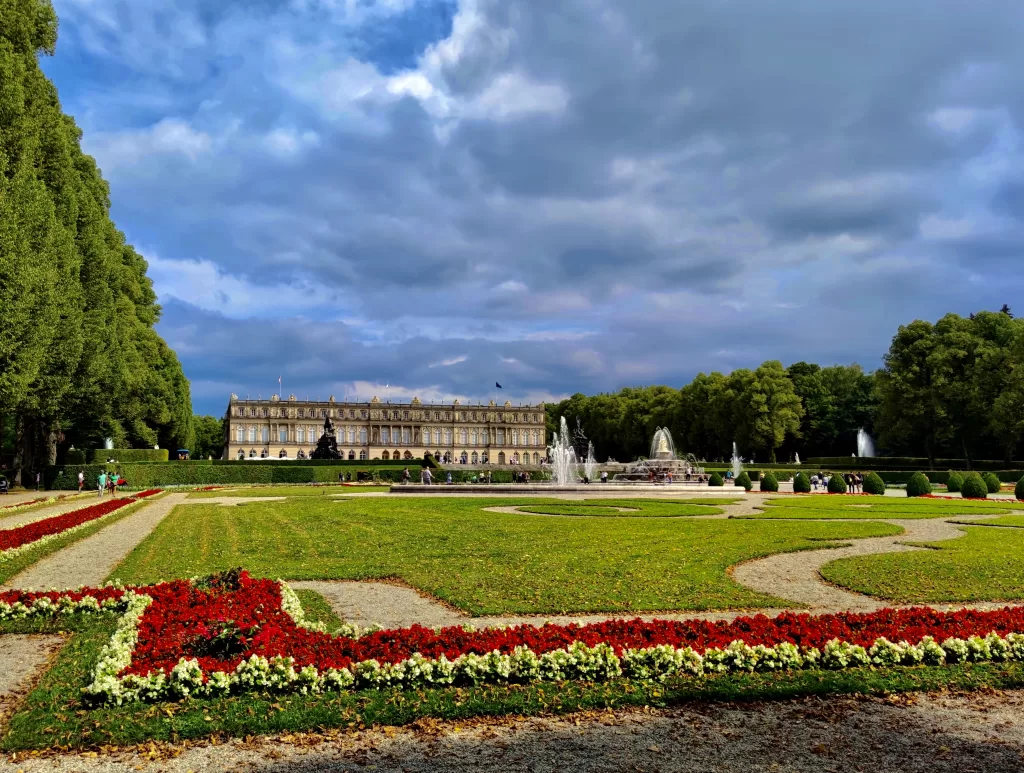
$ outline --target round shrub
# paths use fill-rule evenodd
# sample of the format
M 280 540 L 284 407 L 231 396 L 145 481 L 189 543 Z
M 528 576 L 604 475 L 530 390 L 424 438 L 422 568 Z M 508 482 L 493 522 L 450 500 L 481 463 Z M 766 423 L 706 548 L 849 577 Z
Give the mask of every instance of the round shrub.
M 711 472 L 707 485 L 715 487 L 720 487 L 724 485 L 723 477 L 717 472 Z
M 763 492 L 778 492 L 779 488 L 778 482 L 774 474 L 770 471 L 766 471 L 761 475 L 760 484 L 760 490 Z
M 960 472 L 950 471 L 948 475 L 947 484 L 947 490 L 950 492 L 960 492 L 964 479 Z
M 991 472 L 985 472 L 982 478 L 987 487 L 988 493 L 999 493 L 1001 489 L 1001 483 L 996 475 Z
M 886 489 L 885 484 L 881 477 L 875 472 L 871 472 L 863 479 L 863 489 L 864 493 L 875 495 L 884 495 Z
M 1024 499 L 1024 477 L 1022 477 L 1020 481 L 1016 484 L 1015 491 L 1015 498 L 1019 500 Z
M 987 498 L 988 493 L 988 488 L 986 484 L 977 473 L 971 473 L 965 477 L 961 489 L 962 497 L 970 499 L 980 499 Z
M 923 496 L 932 493 L 932 487 L 930 482 L 926 475 L 922 472 L 916 472 L 909 479 L 906 487 L 907 497 L 914 497 Z
M 749 475 L 746 471 L 742 471 L 735 481 L 735 485 L 742 486 L 746 491 L 750 491 L 752 488 L 752 482 Z
M 802 471 L 797 473 L 793 480 L 793 491 L 796 493 L 810 493 L 811 489 L 811 484 L 809 476 Z
M 838 494 L 843 494 L 847 493 L 847 487 L 844 479 L 842 473 L 833 473 L 830 475 L 827 489 L 829 493 Z

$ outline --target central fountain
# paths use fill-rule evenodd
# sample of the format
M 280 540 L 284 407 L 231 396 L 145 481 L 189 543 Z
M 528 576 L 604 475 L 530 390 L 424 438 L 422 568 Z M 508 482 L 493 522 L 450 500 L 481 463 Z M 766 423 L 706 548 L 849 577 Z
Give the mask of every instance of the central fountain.
M 627 482 L 665 482 L 669 480 L 676 482 L 698 481 L 704 476 L 704 470 L 691 453 L 682 459 L 678 458 L 673 440 L 669 428 L 657 428 L 652 439 L 649 458 L 638 462 L 623 473 L 616 474 L 613 479 L 614 483 Z

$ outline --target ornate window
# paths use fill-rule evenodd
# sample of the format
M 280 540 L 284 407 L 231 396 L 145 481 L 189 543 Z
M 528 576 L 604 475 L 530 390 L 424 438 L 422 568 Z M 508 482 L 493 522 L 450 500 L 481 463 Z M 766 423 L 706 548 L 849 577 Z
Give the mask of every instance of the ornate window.
M 498 459 L 497 463 L 500 465 L 504 465 L 505 463 L 505 455 L 503 451 L 498 453 Z
M 381 458 L 384 460 L 388 460 L 390 459 L 390 455 L 388 451 L 386 450 L 385 449 L 382 453 Z
M 255 407 L 251 407 L 253 408 L 250 408 L 250 415 L 251 417 L 255 417 L 256 415 L 256 411 Z
M 269 427 L 263 427 L 261 430 L 261 442 L 265 444 L 269 443 L 270 437 L 270 432 Z
M 468 461 L 468 455 L 466 451 L 463 451 L 460 456 L 460 460 L 462 464 L 466 464 Z
M 452 444 L 452 432 L 449 428 L 444 431 L 444 445 L 449 446 Z
M 320 417 L 323 418 L 327 418 L 327 410 L 325 409 L 321 409 L 320 413 Z
M 298 427 L 296 430 L 296 443 L 305 443 L 305 427 Z
M 267 408 L 263 408 L 261 411 L 261 415 L 265 418 L 268 417 L 269 412 Z
M 240 449 L 238 453 L 238 457 L 236 457 L 240 460 L 244 460 L 245 458 L 245 451 Z
M 279 453 L 279 458 L 287 458 L 288 455 L 286 450 L 282 449 Z
M 367 418 L 367 410 L 364 409 L 360 411 L 360 416 L 363 420 Z
M 359 459 L 362 460 L 366 460 L 367 458 L 367 451 L 364 449 L 359 451 Z
M 514 429 L 509 431 L 510 437 L 510 444 L 514 446 L 518 445 L 519 435 L 518 431 Z
M 519 456 L 518 452 L 514 452 L 511 460 L 513 465 L 514 464 L 519 464 Z
M 466 445 L 468 442 L 468 435 L 466 430 L 463 429 L 459 431 L 460 443 L 462 445 Z
M 236 442 L 243 442 L 245 437 L 245 431 L 244 427 L 239 426 L 236 430 Z
M 439 421 L 440 419 L 440 412 L 435 411 L 434 414 L 434 419 L 435 421 Z
M 354 427 L 350 427 L 348 430 L 348 440 L 349 444 L 354 445 L 356 442 L 356 431 Z
M 539 454 L 535 452 L 533 454 L 533 464 L 538 466 L 539 462 Z
M 288 433 L 287 428 L 281 427 L 278 434 L 280 443 L 286 443 L 288 440 Z
M 390 443 L 390 430 L 386 427 L 381 427 L 381 439 L 380 441 L 382 445 L 386 445 Z
M 402 417 L 404 421 L 409 419 L 409 411 L 405 409 L 402 413 Z
M 269 454 L 269 452 L 264 448 L 260 453 L 260 458 L 267 458 Z
M 367 443 L 367 431 L 365 428 L 360 430 L 359 435 L 359 444 L 365 446 Z M 360 459 L 365 459 L 364 453 L 360 453 Z
M 257 435 L 257 431 L 256 427 L 249 427 L 248 432 L 248 438 L 249 442 L 256 442 Z
M 471 460 L 472 464 L 477 464 L 479 460 L 479 458 L 478 454 L 475 450 L 471 455 Z
M 467 419 L 467 414 L 466 412 L 462 412 L 461 415 L 461 419 L 462 421 L 466 421 Z
M 411 442 L 411 432 L 410 428 L 403 428 L 402 433 L 402 443 L 405 445 L 409 445 Z
M 237 408 L 237 415 L 239 416 L 243 416 L 245 415 L 245 411 L 244 407 L 241 407 Z
M 255 449 L 251 449 L 249 453 L 249 458 L 256 458 L 256 454 Z
M 348 453 L 348 459 L 351 460 L 355 460 L 355 452 L 351 449 Z
M 505 436 L 504 429 L 500 428 L 496 430 L 496 443 L 499 445 L 505 445 Z
M 471 445 L 478 445 L 478 441 L 479 437 L 477 429 L 473 429 L 470 435 L 471 439 Z

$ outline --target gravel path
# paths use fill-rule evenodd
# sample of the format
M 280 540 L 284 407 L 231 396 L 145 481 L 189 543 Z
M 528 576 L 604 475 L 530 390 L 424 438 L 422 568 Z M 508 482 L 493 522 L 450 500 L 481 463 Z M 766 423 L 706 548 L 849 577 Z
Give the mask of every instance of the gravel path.
M 135 512 L 88 537 L 72 544 L 44 558 L 10 580 L 2 589 L 7 590 L 12 588 L 61 589 L 102 584 L 114 569 L 156 526 L 175 506 L 185 502 L 186 493 L 168 494 L 143 504 Z
M 0 772 L 79 771 L 83 773 L 222 771 L 259 771 L 267 773 L 374 770 L 383 773 L 461 773 L 466 770 L 487 773 L 618 773 L 622 771 L 752 773 L 769 770 L 790 773 L 827 773 L 833 771 L 897 771 L 904 773 L 1019 773 L 1024 767 L 1024 691 L 993 694 L 899 696 L 891 700 L 838 697 L 769 703 L 693 704 L 670 710 L 594 712 L 563 717 L 472 721 L 455 724 L 426 720 L 407 728 L 386 728 L 321 735 L 292 735 L 187 747 L 153 747 L 159 759 L 148 760 L 146 754 L 117 752 L 92 758 L 72 755 L 1 762 Z
M 6 513 L 0 510 L 0 530 L 5 530 L 66 513 L 93 505 L 101 500 L 96 496 L 84 497 L 47 506 L 20 512 Z
M 4 721 L 33 682 L 35 677 L 55 653 L 63 641 L 62 637 L 54 635 L 23 635 L 8 634 L 0 636 L 0 722 Z

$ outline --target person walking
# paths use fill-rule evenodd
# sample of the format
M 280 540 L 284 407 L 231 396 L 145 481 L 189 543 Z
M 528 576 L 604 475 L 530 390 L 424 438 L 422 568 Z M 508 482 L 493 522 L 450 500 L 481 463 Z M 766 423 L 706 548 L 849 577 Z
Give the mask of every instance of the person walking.
M 84 485 L 84 471 L 80 470 L 77 477 L 78 483 L 78 491 L 80 495 L 83 491 Z
M 410 473 L 408 467 L 403 469 L 402 478 L 402 484 L 408 484 L 410 480 Z
M 105 489 L 107 484 L 107 475 L 105 470 L 101 470 L 101 471 L 98 477 L 98 496 L 102 498 Z
M 111 493 L 112 498 L 116 498 L 118 475 L 117 471 L 112 471 L 108 476 L 108 486 L 110 487 Z

